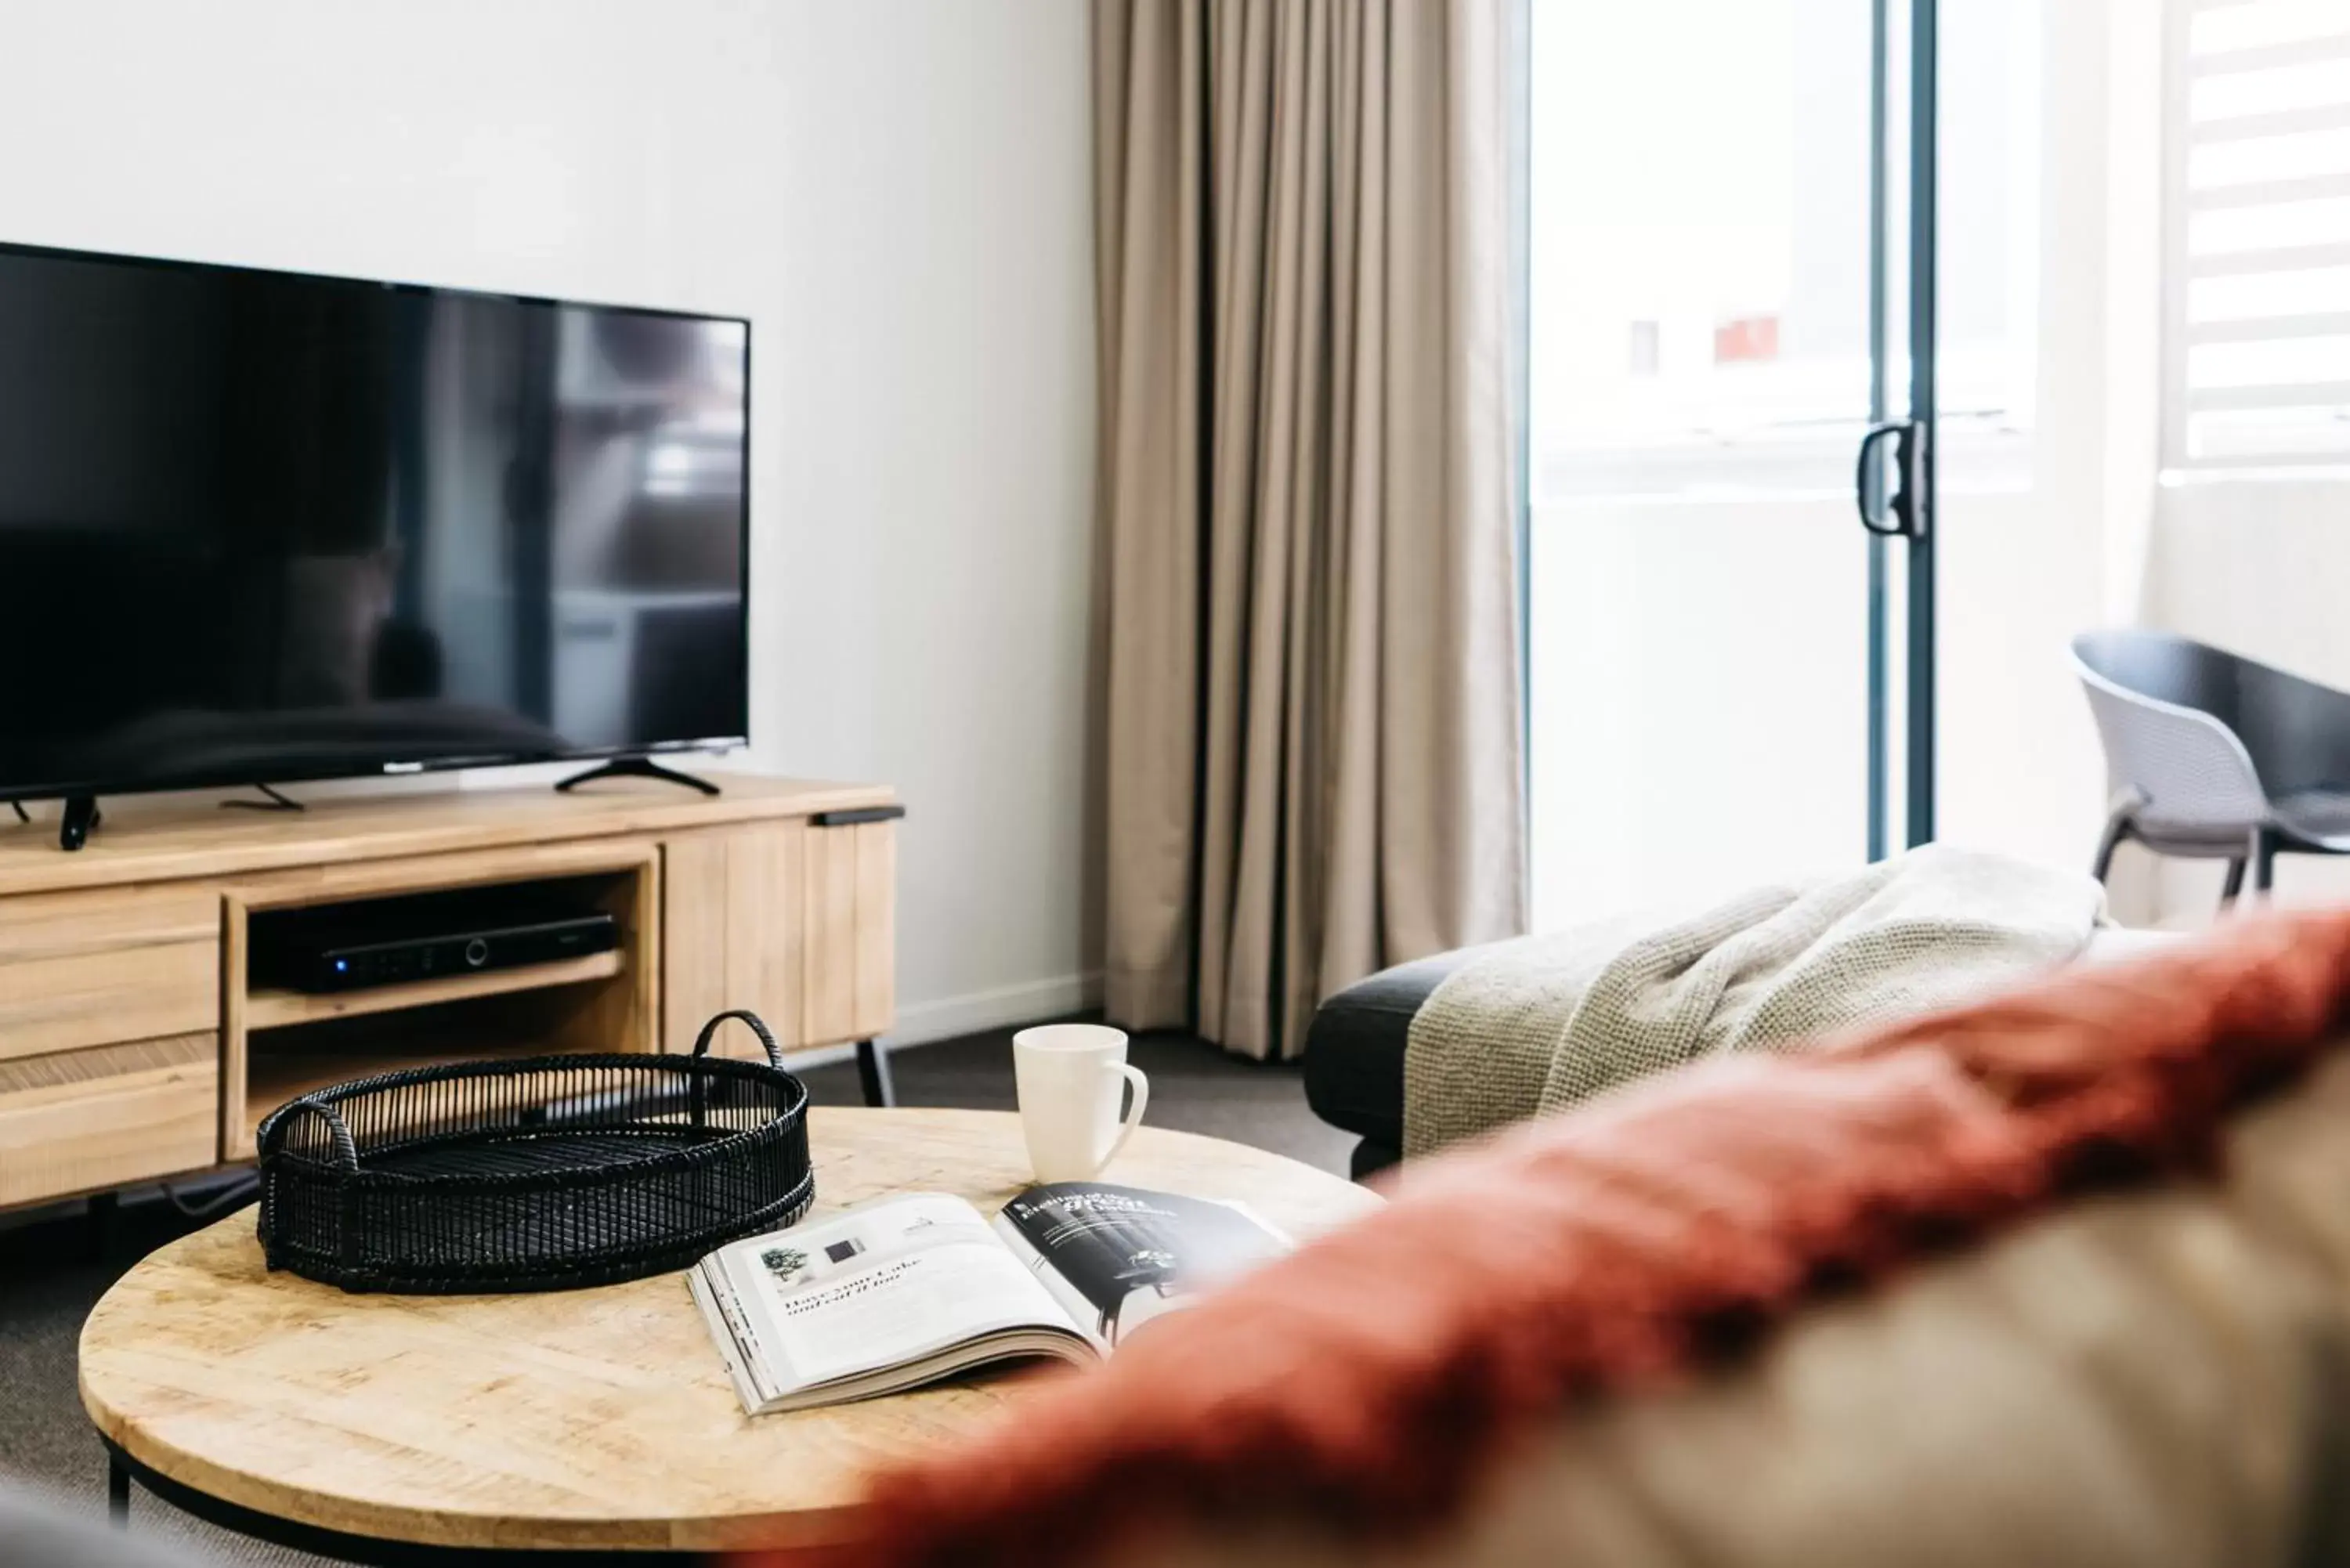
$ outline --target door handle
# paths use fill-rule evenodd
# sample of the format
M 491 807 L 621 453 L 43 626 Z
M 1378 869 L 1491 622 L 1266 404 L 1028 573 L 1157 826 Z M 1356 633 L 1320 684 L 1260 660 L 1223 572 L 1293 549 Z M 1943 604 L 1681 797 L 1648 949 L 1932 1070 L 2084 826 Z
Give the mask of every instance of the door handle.
M 1862 525 L 1873 534 L 1887 537 L 1917 536 L 1921 531 L 1915 504 L 1917 466 L 1922 455 L 1923 428 L 1917 421 L 1903 421 L 1877 424 L 1865 434 L 1857 453 L 1855 483 L 1856 509 Z M 1888 494 L 1884 484 L 1885 469 L 1879 459 L 1880 448 L 1887 440 L 1893 443 L 1897 483 Z

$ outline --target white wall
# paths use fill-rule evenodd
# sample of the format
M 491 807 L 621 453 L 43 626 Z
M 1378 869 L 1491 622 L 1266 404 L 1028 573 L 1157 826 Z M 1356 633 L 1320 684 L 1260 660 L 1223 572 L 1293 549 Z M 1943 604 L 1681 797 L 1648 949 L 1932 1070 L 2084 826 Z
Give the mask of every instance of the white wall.
M 2150 619 L 2275 663 L 2326 683 L 2350 688 L 2350 479 L 2279 477 L 2180 484 L 2159 492 L 2146 609 Z
M 2030 486 L 2018 494 L 1966 494 L 1964 474 L 1947 474 L 1941 558 L 1944 836 L 2086 870 L 2104 817 L 2107 794 L 2102 751 L 2066 651 L 2073 635 L 2110 622 L 2134 594 L 2116 577 L 2132 568 L 2153 486 L 2158 407 L 2154 376 L 2158 313 L 2158 8 L 2141 0 L 2043 0 L 2039 360 Z M 2118 912 L 2134 915 L 2128 889 L 2115 898 Z
M 1070 0 L 423 0 L 328 5 L 310 0 L 0 0 L 0 239 L 750 315 L 754 324 L 753 764 L 768 771 L 892 781 L 910 805 L 901 848 L 900 995 L 907 1038 L 1072 1008 L 1086 993 L 1084 790 L 1093 392 L 1086 5 Z

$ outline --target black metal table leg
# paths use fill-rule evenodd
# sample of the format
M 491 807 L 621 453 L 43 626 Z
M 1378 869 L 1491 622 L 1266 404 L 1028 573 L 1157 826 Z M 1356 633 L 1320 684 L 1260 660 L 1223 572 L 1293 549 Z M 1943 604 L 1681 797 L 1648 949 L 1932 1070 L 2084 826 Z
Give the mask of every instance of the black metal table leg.
M 87 1207 L 88 1244 L 92 1260 L 101 1265 L 111 1265 L 119 1251 L 120 1212 L 120 1195 L 110 1191 L 95 1195 L 88 1200 Z
M 511 1568 L 705 1568 L 714 1559 L 695 1552 L 532 1549 L 498 1550 L 432 1545 L 351 1534 L 275 1517 L 214 1498 L 156 1473 L 109 1442 L 109 1512 L 118 1527 L 126 1525 L 129 1495 L 132 1480 L 154 1501 L 171 1505 L 227 1531 L 340 1562 L 380 1564 L 386 1568 L 481 1568 L 484 1563 Z
M 896 1100 L 887 1052 L 877 1040 L 868 1039 L 857 1043 L 857 1059 L 859 1079 L 865 1103 L 869 1106 L 883 1107 L 895 1106 Z

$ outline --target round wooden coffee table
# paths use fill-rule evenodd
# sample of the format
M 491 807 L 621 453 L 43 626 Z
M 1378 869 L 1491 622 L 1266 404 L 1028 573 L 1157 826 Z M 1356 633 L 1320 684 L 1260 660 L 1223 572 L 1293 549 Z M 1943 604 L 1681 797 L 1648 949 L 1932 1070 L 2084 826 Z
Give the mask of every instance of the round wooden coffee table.
M 356 1295 L 265 1269 L 250 1209 L 161 1249 L 123 1275 L 92 1311 L 80 1337 L 82 1401 L 114 1457 L 118 1506 L 131 1479 L 193 1512 L 247 1533 L 359 1561 L 418 1562 L 491 1549 L 524 1553 L 691 1553 L 740 1547 L 815 1545 L 852 1536 L 859 1480 L 870 1465 L 956 1439 L 1018 1394 L 1000 1376 L 798 1414 L 745 1418 L 680 1274 L 566 1293 L 459 1297 Z M 985 1111 L 816 1108 L 810 1122 L 821 1212 L 889 1193 L 932 1189 L 962 1194 L 990 1213 L 1030 1180 L 1016 1116 Z M 1301 1238 L 1376 1208 L 1379 1199 L 1353 1184 L 1284 1158 L 1222 1140 L 1147 1127 L 1137 1133 L 1103 1179 L 1213 1198 L 1239 1198 Z

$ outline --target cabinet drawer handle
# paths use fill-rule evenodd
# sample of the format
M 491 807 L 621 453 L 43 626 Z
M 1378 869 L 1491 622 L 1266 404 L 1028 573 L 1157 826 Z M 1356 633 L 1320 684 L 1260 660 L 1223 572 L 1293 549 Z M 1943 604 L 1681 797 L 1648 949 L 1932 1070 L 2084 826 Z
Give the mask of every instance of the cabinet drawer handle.
M 896 820 L 906 816 L 906 808 L 899 805 L 818 812 L 811 815 L 809 821 L 813 826 L 821 827 L 844 826 Z

